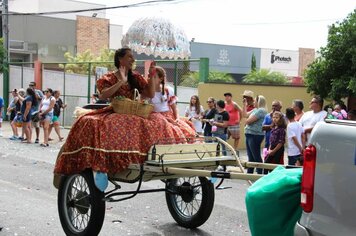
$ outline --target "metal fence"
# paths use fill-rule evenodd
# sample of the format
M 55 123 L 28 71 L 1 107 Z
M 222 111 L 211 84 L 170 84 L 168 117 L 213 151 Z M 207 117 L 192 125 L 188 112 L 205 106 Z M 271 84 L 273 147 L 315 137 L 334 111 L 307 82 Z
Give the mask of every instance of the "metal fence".
M 75 107 L 84 105 L 91 102 L 91 97 L 96 91 L 96 80 L 100 78 L 106 67 L 109 71 L 113 69 L 113 62 L 83 62 L 77 63 L 58 62 L 54 63 L 42 63 L 41 67 L 42 83 L 42 89 L 49 88 L 60 91 L 63 102 L 67 104 L 67 108 L 62 113 L 62 124 L 69 127 L 73 122 L 73 112 Z M 175 93 L 179 98 L 178 107 L 182 114 L 185 107 L 189 102 L 191 95 L 197 94 L 197 90 L 194 85 L 190 86 L 185 82 L 185 86 L 181 86 L 184 80 L 189 80 L 192 72 L 199 72 L 199 67 L 200 59 L 194 60 L 157 60 L 156 65 L 163 67 L 166 71 L 168 84 L 174 88 Z M 34 81 L 35 73 L 34 63 L 10 63 L 9 76 L 9 86 L 10 90 L 16 88 L 26 88 L 31 81 Z M 144 74 L 144 61 L 136 61 L 136 69 L 139 73 Z

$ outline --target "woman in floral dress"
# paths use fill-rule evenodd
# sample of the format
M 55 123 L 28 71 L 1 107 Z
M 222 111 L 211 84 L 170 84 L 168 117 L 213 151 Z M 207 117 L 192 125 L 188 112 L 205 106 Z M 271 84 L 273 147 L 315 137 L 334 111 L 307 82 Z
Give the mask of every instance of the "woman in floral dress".
M 103 109 L 97 110 L 82 116 L 74 123 L 72 128 L 57 160 L 54 172 L 58 174 L 69 174 L 78 173 L 88 168 L 97 171 L 108 173 L 116 173 L 125 169 L 132 163 L 143 163 L 151 146 L 163 139 L 169 139 L 173 143 L 184 142 L 185 138 L 189 138 L 185 133 L 170 122 L 159 113 L 151 113 L 147 119 L 135 115 L 121 114 L 114 113 L 113 108 L 110 106 Z M 97 87 L 100 93 L 100 99 L 111 99 L 117 96 L 122 96 L 133 99 L 134 95 L 134 89 L 137 89 L 143 97 L 149 98 L 153 98 L 155 94 L 155 82 L 158 76 L 153 76 L 153 68 L 150 68 L 150 74 L 148 80 L 132 70 L 132 66 L 135 60 L 131 51 L 128 47 L 116 50 L 114 60 L 118 70 L 107 74 L 97 81 Z

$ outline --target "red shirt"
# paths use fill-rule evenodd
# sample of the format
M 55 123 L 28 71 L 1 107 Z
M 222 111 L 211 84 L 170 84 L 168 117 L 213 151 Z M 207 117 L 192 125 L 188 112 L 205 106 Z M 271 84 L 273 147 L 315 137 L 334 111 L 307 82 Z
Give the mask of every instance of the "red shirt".
M 236 125 L 240 123 L 240 116 L 238 110 L 234 107 L 234 103 L 229 104 L 225 103 L 225 110 L 229 113 L 229 117 L 230 117 L 228 122 L 228 126 L 232 126 Z

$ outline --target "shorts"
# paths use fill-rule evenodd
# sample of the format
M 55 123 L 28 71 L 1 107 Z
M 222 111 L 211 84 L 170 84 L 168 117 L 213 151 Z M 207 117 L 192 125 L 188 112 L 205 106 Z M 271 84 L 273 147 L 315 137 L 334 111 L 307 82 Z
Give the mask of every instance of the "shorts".
M 32 125 L 32 127 L 36 128 L 40 128 L 39 120 L 38 122 L 35 122 L 31 121 Z
M 234 139 L 239 139 L 240 137 L 240 125 L 235 125 L 233 126 L 228 126 L 228 133 L 229 137 L 233 138 Z
M 45 117 L 42 118 L 42 121 L 46 121 L 44 120 L 51 122 L 52 122 L 53 118 L 53 112 L 49 112 L 51 113 L 47 113 L 45 116 Z
M 52 120 L 53 124 L 55 122 L 59 122 L 59 117 L 55 115 L 54 115 Z

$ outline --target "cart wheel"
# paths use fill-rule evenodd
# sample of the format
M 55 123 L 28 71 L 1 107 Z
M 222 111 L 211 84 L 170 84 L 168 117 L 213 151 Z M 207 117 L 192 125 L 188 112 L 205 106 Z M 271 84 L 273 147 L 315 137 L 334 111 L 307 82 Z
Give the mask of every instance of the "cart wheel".
M 194 228 L 198 227 L 203 224 L 207 221 L 212 211 L 214 204 L 214 185 L 204 177 L 186 177 L 182 178 L 174 179 L 167 180 L 166 202 L 169 210 L 172 216 L 179 225 L 186 228 Z
M 105 213 L 105 201 L 103 201 L 104 193 L 99 191 L 95 186 L 92 173 L 91 171 L 87 170 L 79 174 L 69 175 L 62 178 L 59 188 L 58 197 L 58 208 L 61 224 L 67 236 L 81 236 L 98 235 L 103 224 Z

